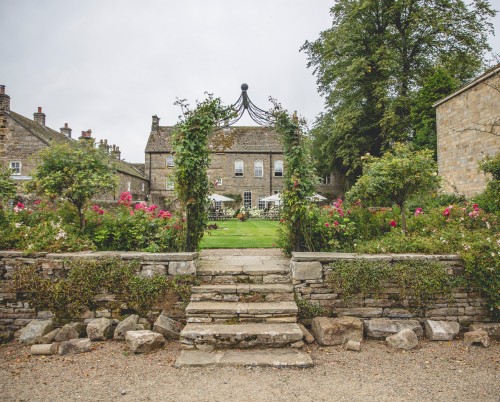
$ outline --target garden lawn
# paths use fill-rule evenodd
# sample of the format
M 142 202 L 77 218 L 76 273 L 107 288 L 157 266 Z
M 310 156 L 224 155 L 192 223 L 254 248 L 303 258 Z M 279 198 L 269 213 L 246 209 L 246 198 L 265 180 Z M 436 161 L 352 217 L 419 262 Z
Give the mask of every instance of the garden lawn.
M 252 219 L 242 222 L 237 219 L 231 219 L 226 221 L 210 221 L 208 225 L 216 224 L 219 229 L 211 230 L 207 230 L 202 240 L 201 245 L 201 249 L 216 248 L 269 248 L 276 247 L 276 241 L 278 221 L 269 221 L 262 219 Z

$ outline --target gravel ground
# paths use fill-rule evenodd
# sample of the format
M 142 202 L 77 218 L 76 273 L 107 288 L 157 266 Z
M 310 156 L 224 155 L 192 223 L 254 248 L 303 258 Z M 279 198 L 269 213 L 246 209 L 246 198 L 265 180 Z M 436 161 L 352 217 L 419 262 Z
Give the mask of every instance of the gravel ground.
M 500 344 L 496 342 L 488 349 L 474 346 L 467 350 L 462 341 L 446 342 L 421 341 L 417 349 L 407 352 L 390 349 L 380 341 L 365 341 L 361 352 L 348 352 L 339 347 L 319 347 L 315 345 L 306 348 L 312 355 L 316 367 L 307 369 L 242 368 L 174 368 L 173 364 L 180 351 L 179 343 L 170 343 L 160 350 L 146 355 L 132 355 L 127 351 L 124 343 L 111 341 L 104 343 L 96 343 L 92 352 L 78 355 L 64 356 L 30 356 L 28 347 L 13 343 L 0 347 L 0 400 L 5 401 L 264 401 L 359 401 L 363 400 L 378 401 L 500 401 Z

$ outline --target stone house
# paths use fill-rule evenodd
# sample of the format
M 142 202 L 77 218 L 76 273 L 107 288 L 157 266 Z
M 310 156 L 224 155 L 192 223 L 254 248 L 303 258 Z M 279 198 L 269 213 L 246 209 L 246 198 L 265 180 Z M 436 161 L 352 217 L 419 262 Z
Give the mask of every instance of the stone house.
M 478 163 L 487 156 L 493 156 L 500 151 L 500 63 L 480 76 L 468 85 L 436 103 L 437 131 L 437 153 L 439 174 L 444 178 L 444 190 L 448 192 L 456 192 L 470 197 L 484 191 L 486 184 L 486 176 L 478 171 Z
M 255 207 L 262 209 L 266 207 L 265 202 L 260 200 L 268 196 L 282 192 L 285 169 L 284 163 L 283 148 L 279 135 L 269 127 L 255 126 L 231 126 L 217 131 L 211 138 L 211 162 L 208 172 L 209 178 L 213 186 L 213 192 L 218 194 L 237 195 L 241 196 L 242 203 L 246 208 Z M 153 115 L 151 130 L 145 151 L 145 173 L 150 182 L 151 201 L 162 204 L 166 198 L 171 200 L 174 196 L 174 189 L 173 170 L 175 166 L 175 154 L 173 150 L 171 138 L 174 126 L 159 126 L 159 117 Z M 320 187 L 322 192 L 330 194 L 342 192 L 334 185 L 335 181 L 329 176 Z
M 35 156 L 37 152 L 49 146 L 52 141 L 76 141 L 72 137 L 72 130 L 67 123 L 58 132 L 45 125 L 46 116 L 40 106 L 32 119 L 23 116 L 10 109 L 10 98 L 5 92 L 5 86 L 0 85 L 0 164 L 12 169 L 12 178 L 18 182 L 26 181 L 31 179 L 31 173 L 36 166 Z M 106 149 L 112 158 L 116 158 L 119 183 L 114 193 L 107 193 L 100 196 L 98 200 L 115 200 L 122 191 L 131 191 L 134 200 L 144 200 L 149 192 L 149 183 L 144 174 L 134 165 L 120 159 L 120 151 L 118 146 L 108 146 L 106 141 L 101 141 L 99 147 Z M 82 132 L 81 138 L 87 139 L 91 138 L 91 130 Z

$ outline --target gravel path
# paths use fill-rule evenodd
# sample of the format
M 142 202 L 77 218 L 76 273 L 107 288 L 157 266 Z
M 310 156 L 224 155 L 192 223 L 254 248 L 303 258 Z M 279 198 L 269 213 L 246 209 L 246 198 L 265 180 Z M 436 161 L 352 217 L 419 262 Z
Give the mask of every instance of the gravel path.
M 313 356 L 315 367 L 310 369 L 236 368 L 174 368 L 173 364 L 180 351 L 179 343 L 170 343 L 161 350 L 147 355 L 130 355 L 123 343 L 110 341 L 105 343 L 96 343 L 92 352 L 78 355 L 41 357 L 28 355 L 29 348 L 15 343 L 0 347 L 0 401 L 255 401 L 359 401 L 363 400 L 378 401 L 500 401 L 500 344 L 496 342 L 488 349 L 475 346 L 467 349 L 461 341 L 447 342 L 435 342 L 421 341 L 418 349 L 407 352 L 389 349 L 380 341 L 365 341 L 361 353 L 344 351 L 341 347 L 320 348 L 314 345 L 307 349 Z

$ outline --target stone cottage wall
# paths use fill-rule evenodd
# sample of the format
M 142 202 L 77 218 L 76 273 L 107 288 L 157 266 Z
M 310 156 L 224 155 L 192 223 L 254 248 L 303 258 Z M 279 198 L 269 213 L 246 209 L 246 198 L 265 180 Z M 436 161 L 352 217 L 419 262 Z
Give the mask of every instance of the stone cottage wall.
M 16 293 L 12 281 L 14 272 L 24 266 L 36 264 L 41 266 L 43 277 L 49 278 L 66 277 L 68 270 L 67 262 L 76 259 L 89 259 L 118 258 L 125 260 L 138 260 L 140 264 L 139 275 L 150 276 L 156 273 L 167 275 L 186 274 L 196 274 L 198 253 L 152 253 L 130 252 L 91 252 L 54 254 L 50 253 L 34 253 L 30 254 L 11 251 L 0 251 L 0 332 L 16 331 L 28 324 L 38 314 L 30 306 L 28 300 L 24 299 L 22 293 Z M 102 294 L 98 299 L 99 308 L 94 312 L 88 312 L 83 318 L 103 317 L 112 318 L 118 318 L 127 313 L 127 306 L 114 294 Z M 151 311 L 152 315 L 157 315 L 166 308 L 168 315 L 174 318 L 181 318 L 184 314 L 184 309 L 176 298 L 169 300 L 164 300 L 157 304 Z
M 302 253 L 294 252 L 290 263 L 291 273 L 295 290 L 297 296 L 314 304 L 320 305 L 330 310 L 338 316 L 352 316 L 365 319 L 374 318 L 390 318 L 405 319 L 412 318 L 421 321 L 428 319 L 454 321 L 459 322 L 461 326 L 465 327 L 474 322 L 491 322 L 492 318 L 486 302 L 476 290 L 470 289 L 454 289 L 450 297 L 442 295 L 436 295 L 432 301 L 423 307 L 419 307 L 410 299 L 400 299 L 400 291 L 395 284 L 387 283 L 378 295 L 367 294 L 354 296 L 349 304 L 345 302 L 339 289 L 333 289 L 327 282 L 327 276 L 332 269 L 329 265 L 336 261 L 362 259 L 366 259 L 374 261 L 386 261 L 391 263 L 402 261 L 425 259 L 440 262 L 449 275 L 459 275 L 463 270 L 463 265 L 459 257 L 455 255 L 442 255 L 430 256 L 414 254 L 398 255 L 370 255 L 343 253 Z

